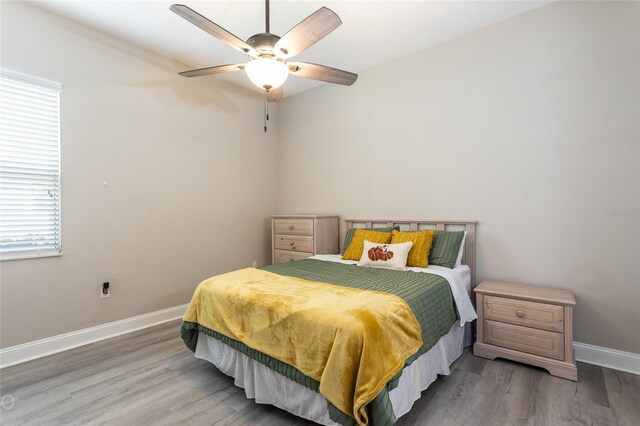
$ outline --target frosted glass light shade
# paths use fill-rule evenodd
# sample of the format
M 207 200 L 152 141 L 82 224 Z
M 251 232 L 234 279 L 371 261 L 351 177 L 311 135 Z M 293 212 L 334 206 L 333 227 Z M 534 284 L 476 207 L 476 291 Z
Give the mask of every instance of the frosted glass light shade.
M 277 88 L 283 85 L 288 77 L 289 71 L 287 66 L 283 63 L 274 59 L 263 58 L 259 58 L 251 61 L 245 65 L 245 70 L 248 77 L 253 84 L 260 88 L 268 90 Z

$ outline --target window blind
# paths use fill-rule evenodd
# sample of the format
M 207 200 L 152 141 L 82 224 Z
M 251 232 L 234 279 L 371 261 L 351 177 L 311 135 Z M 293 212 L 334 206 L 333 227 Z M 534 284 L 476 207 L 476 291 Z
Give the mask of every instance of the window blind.
M 0 259 L 43 256 L 61 253 L 60 159 L 60 115 L 59 100 L 62 84 L 3 69 L 0 73 Z

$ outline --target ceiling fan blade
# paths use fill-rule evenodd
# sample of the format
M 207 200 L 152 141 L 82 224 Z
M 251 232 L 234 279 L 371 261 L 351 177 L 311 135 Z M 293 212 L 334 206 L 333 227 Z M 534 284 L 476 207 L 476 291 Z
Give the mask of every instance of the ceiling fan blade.
M 283 90 L 282 86 L 275 89 L 272 89 L 267 92 L 266 93 L 266 97 L 268 102 L 276 102 L 283 98 Z
M 286 33 L 275 45 L 275 49 L 283 54 L 287 58 L 295 56 L 308 48 L 326 36 L 342 24 L 341 20 L 336 13 L 325 7 L 324 6 L 306 18 Z
M 173 4 L 170 8 L 170 10 L 208 33 L 234 48 L 244 53 L 249 54 L 257 53 L 249 45 L 236 36 L 185 5 L 177 4 Z
M 296 76 L 332 83 L 350 86 L 357 80 L 358 76 L 357 74 L 342 70 L 322 65 L 302 62 L 287 62 L 291 74 Z
M 244 69 L 244 64 L 231 64 L 229 65 L 223 65 L 203 68 L 180 72 L 179 75 L 186 77 L 195 77 L 223 73 L 236 71 Z

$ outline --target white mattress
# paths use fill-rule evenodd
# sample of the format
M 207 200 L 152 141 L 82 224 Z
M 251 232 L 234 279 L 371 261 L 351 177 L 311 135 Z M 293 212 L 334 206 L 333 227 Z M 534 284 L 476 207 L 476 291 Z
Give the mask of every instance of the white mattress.
M 303 418 L 325 425 L 337 425 L 329 417 L 326 400 L 322 395 L 295 382 L 228 346 L 218 340 L 203 333 L 199 333 L 195 356 L 209 361 L 224 373 L 234 378 L 235 385 L 244 388 L 247 398 L 255 399 L 256 403 L 270 404 Z M 449 366 L 462 354 L 463 349 L 471 344 L 471 321 L 477 317 L 470 300 L 471 285 L 469 268 L 465 265 L 454 269 L 432 266 L 425 268 L 408 268 L 413 271 L 432 273 L 445 277 L 450 285 L 461 319 L 455 322 L 449 332 L 444 336 L 428 351 L 404 369 L 397 387 L 390 391 L 389 395 L 396 418 L 408 413 L 414 402 L 420 398 L 422 392 L 440 375 L 450 374 Z M 341 260 L 339 255 L 317 255 L 314 259 L 344 263 L 357 263 Z

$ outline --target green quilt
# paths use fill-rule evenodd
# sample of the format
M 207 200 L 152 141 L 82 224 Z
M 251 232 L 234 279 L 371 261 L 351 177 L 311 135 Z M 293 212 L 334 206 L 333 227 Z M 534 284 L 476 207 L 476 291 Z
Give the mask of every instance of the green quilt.
M 275 265 L 271 265 L 261 268 L 270 272 L 304 279 L 360 289 L 386 292 L 397 295 L 405 301 L 413 312 L 421 326 L 423 343 L 422 348 L 406 361 L 407 366 L 435 345 L 440 338 L 448 333 L 457 318 L 456 308 L 450 288 L 445 278 L 435 275 L 415 272 L 361 267 L 333 262 L 306 259 L 298 261 Z M 291 366 L 250 348 L 242 343 L 195 323 L 183 322 L 181 333 L 182 339 L 191 350 L 195 351 L 199 331 L 215 338 L 288 378 L 304 386 L 317 392 L 319 387 L 319 382 L 306 376 L 298 370 Z M 389 398 L 389 391 L 396 388 L 401 372 L 387 385 L 367 408 L 371 426 L 393 425 L 396 421 Z M 329 404 L 328 408 L 332 421 L 347 426 L 357 425 L 353 418 Z

